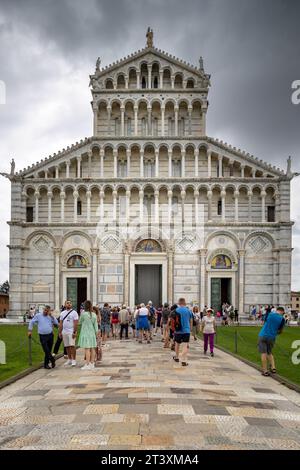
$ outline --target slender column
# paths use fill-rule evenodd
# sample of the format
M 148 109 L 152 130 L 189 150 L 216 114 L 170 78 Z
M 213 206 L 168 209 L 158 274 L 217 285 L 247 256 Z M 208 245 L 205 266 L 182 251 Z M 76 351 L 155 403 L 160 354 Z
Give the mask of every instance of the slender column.
M 175 106 L 174 110 L 175 112 L 175 135 L 177 138 L 178 134 L 178 114 L 179 110 L 178 106 Z
M 61 306 L 60 299 L 60 252 L 61 252 L 60 248 L 54 248 L 55 266 L 55 277 L 54 281 L 55 287 L 54 285 L 55 295 L 55 311 L 60 312 L 60 304 Z
M 280 194 L 277 190 L 274 195 L 275 205 L 275 222 L 280 222 Z
M 161 111 L 161 134 L 163 138 L 165 135 L 165 108 L 166 107 L 162 106 Z
M 160 70 L 159 75 L 160 79 L 159 77 L 159 88 L 162 89 L 163 89 L 163 70 Z
M 200 300 L 199 305 L 202 312 L 204 308 L 207 303 L 206 298 L 206 292 L 205 287 L 206 281 L 205 283 L 206 277 L 206 264 L 207 250 L 203 249 L 199 249 L 200 257 Z
M 221 192 L 222 209 L 222 221 L 225 222 L 226 218 L 226 208 L 225 201 L 226 195 L 226 191 L 223 189 Z
M 97 305 L 98 301 L 97 289 L 98 281 L 97 283 L 98 277 L 98 252 L 98 248 L 92 248 L 91 253 L 92 251 L 92 297 L 93 305 Z
M 199 150 L 197 147 L 195 150 L 195 177 L 197 178 L 199 175 Z
M 47 179 L 48 179 L 48 169 L 45 169 L 44 174 L 44 178 Z
M 185 159 L 186 153 L 184 149 L 181 154 L 181 175 L 184 179 L 185 175 Z
M 253 194 L 251 189 L 249 189 L 247 194 L 248 196 L 248 220 L 251 221 L 252 221 L 252 198 Z
M 212 171 L 212 164 L 211 166 L 212 160 L 212 154 L 211 150 L 209 150 L 207 151 L 208 165 L 208 178 L 211 178 L 212 174 L 211 169 Z
M 49 191 L 47 192 L 48 200 L 48 223 L 51 223 L 52 219 L 52 196 L 53 196 L 51 191 Z
M 140 89 L 140 71 L 137 71 L 137 89 Z
M 185 190 L 182 190 L 181 193 L 181 200 L 182 216 L 182 225 L 184 231 L 185 219 L 185 204 L 186 194 Z
M 203 134 L 205 137 L 206 133 L 206 120 L 207 108 L 203 108 L 202 111 L 202 124 Z
M 59 177 L 59 168 L 58 164 L 55 168 L 55 178 L 58 179 Z
M 101 189 L 99 194 L 100 198 L 100 212 L 99 216 L 100 222 L 103 222 L 104 216 L 104 193 L 103 189 Z
M 38 223 L 39 221 L 39 200 L 40 196 L 39 191 L 35 191 L 34 196 L 35 194 L 35 223 Z
M 114 161 L 113 165 L 114 171 L 114 178 L 117 178 L 118 174 L 117 176 L 118 162 L 118 153 L 117 149 L 114 149 L 113 152 L 113 157 Z
M 238 222 L 239 220 L 239 192 L 237 189 L 234 193 L 235 207 L 235 222 Z
M 157 189 L 154 193 L 155 199 L 155 223 L 158 224 L 159 222 L 159 192 Z
M 100 177 L 103 178 L 104 178 L 104 149 L 101 149 L 100 152 Z
M 220 155 L 218 157 L 218 176 L 219 178 L 223 177 L 223 157 L 224 156 Z
M 78 156 L 77 159 L 77 178 L 80 178 L 81 176 L 81 156 Z
M 175 77 L 173 74 L 171 77 L 171 88 L 174 89 L 175 85 Z
M 92 151 L 89 151 L 88 154 L 88 178 L 91 178 L 92 161 Z
M 229 164 L 229 176 L 232 177 L 234 176 L 233 169 L 234 162 L 232 161 L 230 161 Z
M 170 148 L 168 151 L 168 175 L 171 179 L 172 175 L 172 151 Z
M 117 192 L 115 189 L 112 194 L 113 196 L 113 220 L 116 221 L 117 219 Z
M 174 303 L 173 285 L 174 275 L 174 251 L 171 247 L 168 251 L 168 300 L 170 306 Z
M 188 109 L 188 135 L 191 136 L 192 134 L 192 106 L 189 106 Z
M 151 89 L 152 87 L 152 82 L 151 78 L 152 72 L 152 65 L 149 65 L 148 63 L 148 88 Z
M 127 162 L 127 177 L 130 177 L 131 169 L 131 150 L 129 149 L 126 150 Z
M 125 77 L 125 89 L 128 89 L 129 85 L 128 87 L 129 83 L 129 80 L 127 74 Z
M 75 190 L 73 193 L 74 210 L 74 223 L 77 223 L 77 203 L 79 195 L 78 191 Z
M 151 114 L 152 116 L 152 110 L 151 106 L 148 106 L 147 110 L 148 112 L 148 134 L 149 136 L 152 135 L 152 123 L 151 118 L 152 120 Z
M 93 106 L 93 135 L 95 136 L 97 135 L 98 119 L 98 107 L 96 103 Z
M 91 192 L 89 189 L 86 193 L 87 203 L 87 222 L 90 222 L 91 218 Z
M 123 105 L 120 107 L 121 113 L 121 136 L 124 136 L 125 134 L 124 120 L 125 112 L 125 108 Z
M 252 177 L 253 178 L 255 174 L 255 170 L 252 166 L 250 169 L 250 177 Z
M 130 267 L 129 269 L 130 257 L 129 250 L 127 246 L 125 246 L 124 255 L 124 301 L 125 305 L 129 305 L 130 300 L 129 299 L 129 277 Z
M 244 178 L 245 176 L 245 165 L 241 165 L 241 178 Z
M 70 176 L 70 161 L 68 161 L 70 160 L 66 161 L 66 178 L 69 178 Z
M 64 191 L 63 190 L 60 194 L 61 207 L 60 208 L 60 216 L 61 222 L 64 222 L 65 214 L 65 201 L 66 195 Z
M 262 223 L 265 223 L 266 221 L 266 192 L 264 189 L 261 193 L 262 207 Z
M 239 313 L 240 315 L 244 313 L 244 291 L 245 281 L 244 277 L 245 269 L 245 252 L 244 250 L 240 250 L 238 251 L 239 259 Z
M 212 190 L 208 190 L 207 194 L 208 202 L 208 222 L 211 222 L 212 220 Z
M 144 152 L 141 148 L 140 155 L 140 177 L 143 178 L 144 176 Z
M 109 105 L 107 108 L 107 115 L 108 113 L 107 122 L 107 129 L 108 135 L 111 135 L 111 108 Z
M 134 133 L 136 137 L 138 134 L 138 106 L 134 106 Z
M 159 176 L 159 150 L 155 150 L 155 177 L 158 178 Z
M 126 220 L 129 224 L 130 218 L 130 202 L 131 192 L 132 191 L 128 190 L 126 192 Z
M 172 190 L 168 190 L 168 224 L 170 225 L 172 221 L 172 202 L 173 194 Z
M 194 190 L 194 194 L 195 212 L 195 222 L 196 226 L 198 225 L 199 221 L 199 192 L 198 190 Z
M 139 198 L 140 220 L 140 224 L 143 224 L 144 218 L 144 192 L 145 191 L 141 190 L 139 192 Z

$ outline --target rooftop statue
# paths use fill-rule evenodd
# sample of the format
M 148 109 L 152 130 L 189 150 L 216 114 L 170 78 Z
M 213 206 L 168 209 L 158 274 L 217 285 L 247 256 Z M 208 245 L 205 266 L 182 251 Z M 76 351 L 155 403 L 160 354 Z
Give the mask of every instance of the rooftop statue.
M 152 48 L 153 46 L 153 31 L 149 26 L 146 34 L 147 42 L 147 46 L 148 48 Z

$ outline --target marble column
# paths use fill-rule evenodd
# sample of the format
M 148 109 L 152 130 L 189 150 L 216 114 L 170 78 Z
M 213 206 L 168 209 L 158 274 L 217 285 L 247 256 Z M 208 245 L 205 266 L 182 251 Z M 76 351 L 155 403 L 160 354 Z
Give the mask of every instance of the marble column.
M 98 282 L 98 252 L 99 252 L 98 248 L 92 248 L 91 253 L 92 251 L 92 299 L 93 305 L 97 305 L 98 301 L 98 288 L 97 290 Z
M 223 177 L 223 157 L 224 156 L 220 155 L 218 157 L 218 176 L 219 178 Z
M 59 167 L 58 164 L 55 168 L 55 179 L 59 179 Z
M 134 133 L 136 137 L 138 134 L 138 106 L 134 106 Z
M 157 150 L 159 149 L 155 150 L 155 177 L 158 178 L 159 176 L 159 150 Z
M 245 165 L 241 165 L 241 178 L 244 178 L 245 176 Z
M 131 192 L 130 190 L 126 190 L 126 220 L 129 224 L 130 220 L 130 204 Z
M 199 221 L 199 192 L 198 190 L 194 190 L 194 195 L 195 213 L 195 222 L 196 226 L 198 225 Z
M 161 111 L 161 134 L 163 138 L 165 135 L 165 108 L 166 107 L 162 106 Z
M 62 223 L 64 222 L 65 216 L 65 201 L 66 195 L 64 191 L 61 191 L 60 196 L 61 205 L 60 208 L 60 218 Z
M 171 88 L 174 89 L 175 85 L 175 76 L 173 75 L 171 75 Z
M 125 108 L 123 105 L 120 107 L 121 115 L 121 136 L 124 136 L 125 134 L 124 118 L 125 116 Z
M 79 195 L 78 191 L 74 191 L 73 194 L 74 208 L 73 212 L 74 216 L 74 223 L 77 223 L 77 203 Z
M 211 190 L 208 190 L 207 194 L 208 202 L 208 222 L 212 222 L 212 196 L 213 194 Z
M 189 106 L 188 109 L 188 135 L 191 136 L 192 136 L 192 106 Z
M 152 65 L 148 64 L 148 88 L 151 89 L 152 87 Z
M 225 222 L 226 218 L 226 190 L 222 189 L 221 194 L 222 210 L 222 222 Z
M 137 71 L 137 89 L 140 89 L 140 71 Z
M 177 105 L 176 105 L 174 109 L 175 115 L 175 135 L 177 138 L 178 134 L 178 117 L 179 109 Z
M 265 223 L 266 221 L 266 191 L 263 190 L 261 193 L 262 207 L 261 205 L 262 217 L 262 223 Z
M 92 151 L 89 151 L 88 154 L 88 178 L 91 178 L 92 174 Z
M 159 88 L 162 89 L 163 89 L 163 70 L 160 70 L 159 75 Z
M 89 223 L 91 220 L 91 192 L 89 189 L 86 193 L 87 203 L 87 222 Z
M 280 222 L 280 194 L 277 190 L 274 195 L 275 207 L 275 222 Z
M 155 201 L 155 224 L 158 224 L 159 222 L 159 192 L 157 189 L 154 193 Z
M 168 152 L 168 177 L 171 178 L 172 176 L 172 153 L 173 153 L 171 149 L 169 149 Z
M 209 150 L 207 151 L 208 165 L 208 178 L 211 178 L 212 174 L 212 154 L 211 150 Z
M 103 189 L 101 189 L 99 194 L 100 200 L 100 213 L 99 215 L 100 223 L 103 223 L 104 217 L 104 197 L 105 195 Z
M 140 151 L 140 177 L 143 178 L 144 176 L 144 152 L 142 148 Z
M 185 158 L 186 154 L 185 150 L 182 150 L 181 155 L 181 177 L 185 178 Z
M 147 119 L 148 125 L 147 124 L 148 130 L 148 136 L 151 136 L 152 134 L 152 110 L 151 106 L 148 106 L 147 109 L 148 115 Z
M 115 189 L 112 194 L 113 196 L 113 221 L 116 221 L 117 219 L 117 192 Z
M 182 228 L 184 232 L 185 220 L 185 206 L 186 192 L 187 191 L 183 190 L 181 192 L 181 202 L 182 218 Z
M 127 74 L 125 77 L 125 89 L 128 89 L 129 85 L 129 80 Z
M 198 178 L 199 176 L 199 150 L 197 147 L 195 150 L 195 177 Z
M 252 197 L 253 195 L 252 190 L 248 190 L 248 194 L 247 192 L 248 198 L 248 220 L 251 221 L 252 221 Z
M 39 191 L 36 190 L 34 194 L 35 198 L 35 223 L 39 223 L 39 200 L 40 196 Z
M 205 249 L 201 249 L 199 250 L 200 260 L 200 276 L 199 291 L 200 297 L 199 301 L 200 311 L 203 311 L 204 308 L 207 303 L 206 298 L 206 293 L 205 288 L 206 284 L 205 279 L 206 281 L 206 264 L 207 250 Z
M 244 303 L 245 283 L 245 250 L 238 250 L 239 262 L 239 309 L 239 313 L 240 315 L 244 313 Z
M 77 178 L 81 178 L 81 156 L 78 156 L 77 159 Z
M 95 136 L 97 135 L 98 121 L 98 107 L 96 103 L 93 106 L 93 135 Z
M 237 189 L 234 193 L 235 209 L 235 222 L 238 222 L 239 220 L 239 192 Z
M 202 133 L 205 137 L 206 133 L 206 122 L 207 108 L 203 108 L 205 109 L 202 109 Z
M 139 192 L 139 212 L 140 212 L 139 216 L 140 220 L 140 224 L 142 225 L 144 221 L 144 192 L 145 191 L 141 190 Z
M 168 297 L 167 302 L 168 300 L 169 305 L 173 305 L 174 301 L 174 290 L 173 286 L 174 278 L 174 252 L 173 248 L 169 248 L 168 253 Z
M 61 307 L 60 298 L 60 257 L 61 249 L 55 246 L 54 251 L 55 267 L 54 286 L 55 306 L 54 304 L 55 310 L 56 312 L 60 312 L 60 305 Z
M 131 150 L 129 149 L 126 150 L 127 164 L 127 177 L 130 177 L 131 171 Z
M 101 149 L 100 152 L 100 177 L 103 178 L 104 178 L 104 149 Z
M 108 113 L 107 122 L 107 129 L 108 135 L 111 135 L 111 111 L 112 111 L 110 106 L 108 106 L 107 109 L 107 115 Z
M 117 175 L 118 165 L 118 153 L 117 149 L 114 149 L 113 152 L 113 160 L 114 164 L 113 162 L 114 173 L 113 171 L 114 175 L 114 178 L 117 178 L 118 174 Z
M 70 161 L 68 161 L 70 160 L 66 161 L 66 178 L 70 178 Z
M 52 196 L 52 191 L 48 191 L 47 193 L 48 201 L 48 223 L 51 223 L 52 221 L 52 200 L 53 194 Z
M 127 306 L 129 306 L 129 301 L 130 303 L 129 296 L 129 287 L 130 267 L 129 269 L 130 261 L 130 256 L 128 248 L 126 246 L 124 253 L 124 294 L 123 292 L 124 298 L 124 304 Z
M 172 222 L 172 206 L 173 194 L 172 190 L 168 190 L 168 226 L 169 224 L 169 227 Z

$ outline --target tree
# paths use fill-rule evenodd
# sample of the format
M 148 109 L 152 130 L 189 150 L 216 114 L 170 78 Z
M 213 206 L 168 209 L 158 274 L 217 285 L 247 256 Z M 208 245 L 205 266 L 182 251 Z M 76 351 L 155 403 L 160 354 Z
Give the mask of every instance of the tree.
M 9 286 L 9 282 L 8 280 L 6 281 L 2 284 L 0 286 L 0 293 L 9 294 L 10 284 Z

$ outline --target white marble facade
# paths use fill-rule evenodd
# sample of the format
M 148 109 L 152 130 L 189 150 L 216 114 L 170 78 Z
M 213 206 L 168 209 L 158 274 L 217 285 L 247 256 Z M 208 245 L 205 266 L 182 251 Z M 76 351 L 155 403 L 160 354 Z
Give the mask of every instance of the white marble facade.
M 230 279 L 226 294 L 240 312 L 248 312 L 250 305 L 267 303 L 287 305 L 290 301 L 291 259 L 290 182 L 293 176 L 289 164 L 287 173 L 223 142 L 205 135 L 210 77 L 205 73 L 202 58 L 198 68 L 155 48 L 150 40 L 145 48 L 101 70 L 99 59 L 94 73 L 90 78 L 94 124 L 93 135 L 11 176 L 12 212 L 10 224 L 10 316 L 19 316 L 33 304 L 49 304 L 58 310 L 68 294 L 68 279 L 86 278 L 86 296 L 95 303 L 134 304 L 136 299 L 135 265 L 161 265 L 160 301 L 174 302 L 180 295 L 202 307 L 212 303 L 212 289 L 220 289 L 220 279 Z M 149 245 L 142 240 L 153 240 L 157 242 Z

